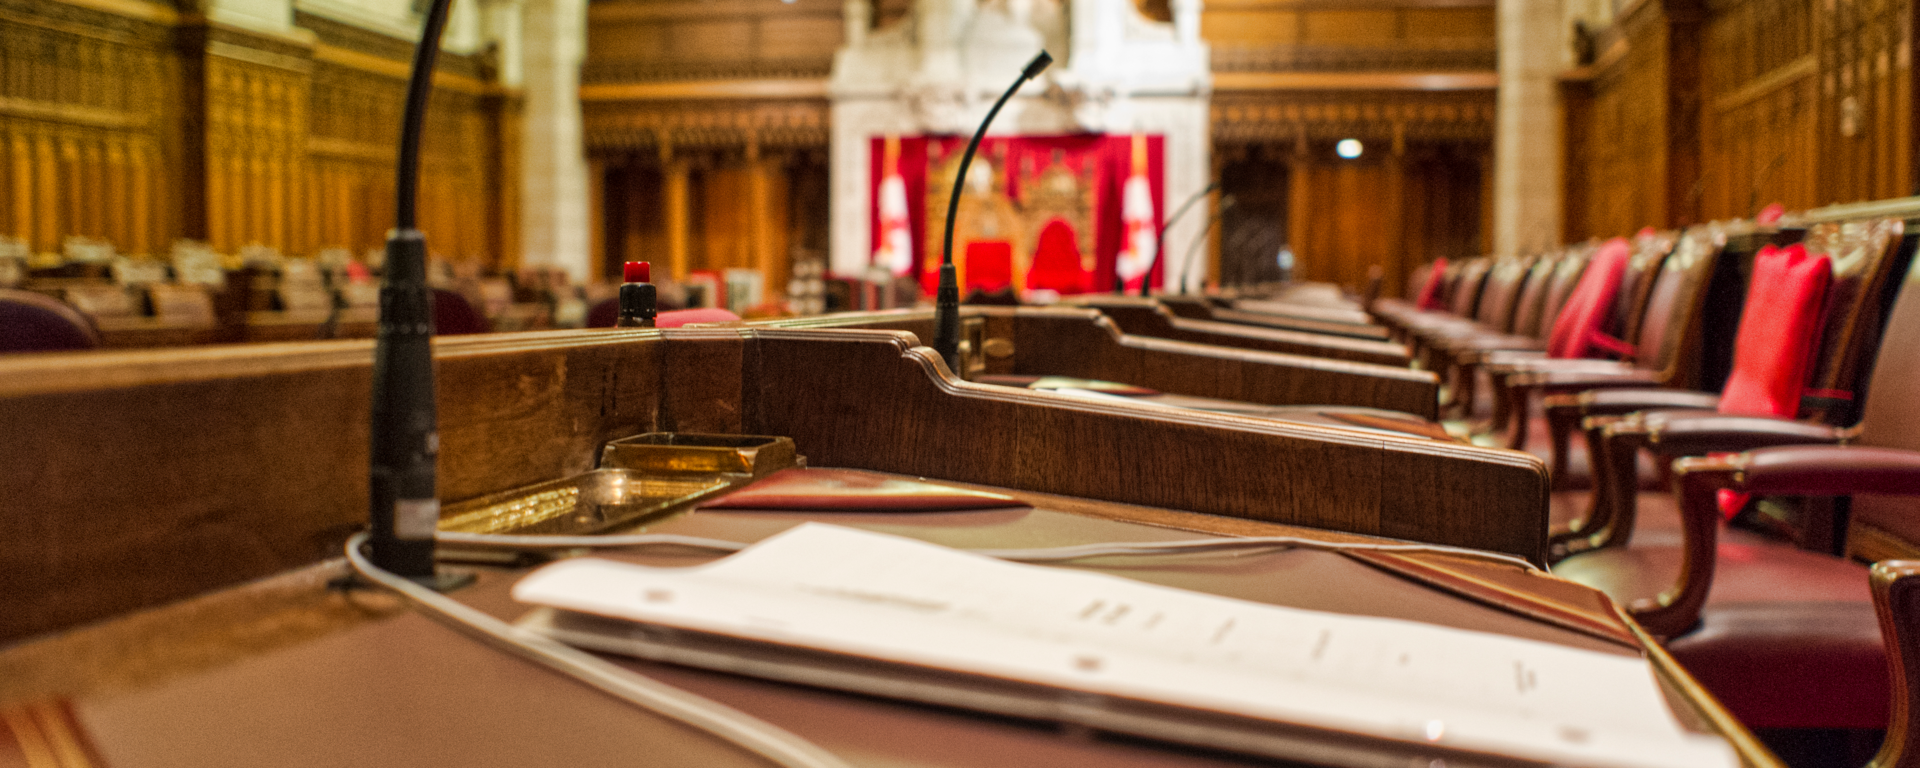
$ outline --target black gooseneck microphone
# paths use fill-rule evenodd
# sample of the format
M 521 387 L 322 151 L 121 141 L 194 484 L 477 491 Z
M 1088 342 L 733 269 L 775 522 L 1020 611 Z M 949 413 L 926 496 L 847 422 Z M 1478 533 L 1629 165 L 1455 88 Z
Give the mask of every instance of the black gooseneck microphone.
M 959 297 L 956 272 L 953 262 L 953 234 L 959 201 L 971 162 L 988 127 L 1004 105 L 1024 83 L 1036 77 L 1052 63 L 1052 57 L 1043 49 L 1025 67 L 1018 78 L 995 103 L 970 140 L 958 169 L 948 206 L 943 243 L 943 257 L 936 294 L 936 327 L 934 347 L 957 378 L 963 375 L 958 354 L 959 338 Z
M 1223 195 L 1219 207 L 1210 218 L 1200 234 L 1190 246 L 1188 256 L 1182 267 L 1180 285 L 1185 286 L 1195 259 L 1195 254 L 1201 243 L 1205 242 L 1208 234 L 1215 225 L 1220 222 L 1226 211 L 1238 202 L 1232 194 Z
M 431 291 L 426 281 L 426 247 L 423 233 L 416 228 L 419 146 L 434 67 L 451 0 L 432 0 L 409 78 L 397 163 L 395 228 L 388 233 L 373 377 L 371 419 L 370 514 L 371 525 L 369 559 L 385 571 L 433 586 L 443 586 L 436 577 L 433 539 L 439 516 L 436 483 L 437 434 L 434 369 L 431 344 L 434 327 Z
M 1221 186 L 1218 181 L 1213 181 L 1202 190 L 1187 199 L 1163 225 L 1158 232 L 1155 257 L 1144 277 L 1140 294 L 1142 298 L 1151 296 L 1151 274 L 1154 268 L 1164 263 L 1166 233 L 1200 200 Z M 1179 285 L 1184 288 L 1185 283 L 1184 278 L 1187 271 L 1184 264 Z

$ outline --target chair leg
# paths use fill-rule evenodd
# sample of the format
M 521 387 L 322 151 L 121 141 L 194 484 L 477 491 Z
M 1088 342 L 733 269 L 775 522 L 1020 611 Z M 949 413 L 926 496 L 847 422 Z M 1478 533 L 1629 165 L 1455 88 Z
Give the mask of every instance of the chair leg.
M 1501 381 L 1501 387 L 1507 394 L 1510 428 L 1507 448 L 1514 450 L 1525 450 L 1528 443 L 1533 391 L 1530 387 L 1518 386 L 1509 381 Z

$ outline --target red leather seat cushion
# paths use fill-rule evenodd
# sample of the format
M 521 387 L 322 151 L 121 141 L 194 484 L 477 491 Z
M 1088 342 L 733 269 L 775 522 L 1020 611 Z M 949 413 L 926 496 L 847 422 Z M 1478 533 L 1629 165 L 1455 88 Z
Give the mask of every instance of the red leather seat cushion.
M 1876 616 L 1870 604 L 1844 601 L 1765 602 L 1714 604 L 1703 611 L 1701 627 L 1667 645 L 1675 658 L 1749 728 L 1833 728 L 1882 729 L 1889 723 L 1890 695 L 1885 653 Z
M 1889 720 L 1889 690 L 1885 657 L 1864 566 L 1768 541 L 1741 531 L 1723 529 L 1714 581 L 1698 629 L 1667 642 L 1673 656 L 1750 728 L 1884 728 Z M 1681 563 L 1681 546 L 1651 543 L 1600 550 L 1570 557 L 1552 568 L 1557 576 L 1600 589 L 1622 605 L 1653 597 L 1676 583 Z
M 1432 311 L 1444 308 L 1444 304 L 1442 300 L 1442 290 L 1445 280 L 1445 273 L 1448 266 L 1448 260 L 1443 257 L 1433 262 L 1426 282 L 1421 289 L 1416 302 L 1417 309 Z
M 1625 239 L 1615 238 L 1602 245 L 1595 253 L 1589 265 L 1551 329 L 1547 346 L 1549 356 L 1557 358 L 1574 358 L 1587 356 L 1594 347 L 1594 339 L 1599 336 L 1623 279 L 1632 249 Z
M 1724 388 L 1718 408 L 1720 413 L 1792 417 L 1797 413 L 1813 347 L 1818 340 L 1827 289 L 1831 280 L 1831 264 L 1828 256 L 1809 257 L 1802 245 L 1796 244 L 1783 249 L 1767 245 L 1755 257 L 1752 277 L 1734 348 L 1733 371 Z

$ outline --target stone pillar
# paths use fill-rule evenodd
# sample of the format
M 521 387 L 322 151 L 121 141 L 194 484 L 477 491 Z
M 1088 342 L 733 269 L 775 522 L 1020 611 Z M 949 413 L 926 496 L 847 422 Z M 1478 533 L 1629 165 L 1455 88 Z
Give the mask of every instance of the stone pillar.
M 760 154 L 757 143 L 750 143 L 747 148 L 746 158 L 749 187 L 748 213 L 749 217 L 749 238 L 752 265 L 760 271 L 765 281 L 765 296 L 769 297 L 782 287 L 775 282 L 783 273 L 773 251 L 771 242 L 769 161 Z
M 1497 0 L 1499 87 L 1497 92 L 1493 234 L 1494 254 L 1505 256 L 1543 250 L 1561 242 L 1564 152 L 1556 77 L 1562 65 L 1565 40 L 1560 3 L 1535 0 Z
M 521 235 L 524 264 L 562 268 L 576 280 L 585 281 L 590 270 L 587 168 L 583 150 L 581 114 L 578 96 L 579 68 L 584 53 L 586 0 L 526 0 L 521 31 L 524 102 L 521 161 L 522 197 Z
M 685 281 L 689 268 L 689 183 L 690 165 L 687 159 L 665 156 L 671 151 L 666 149 L 663 153 L 664 166 L 663 203 L 666 222 L 667 257 L 670 274 L 675 281 Z

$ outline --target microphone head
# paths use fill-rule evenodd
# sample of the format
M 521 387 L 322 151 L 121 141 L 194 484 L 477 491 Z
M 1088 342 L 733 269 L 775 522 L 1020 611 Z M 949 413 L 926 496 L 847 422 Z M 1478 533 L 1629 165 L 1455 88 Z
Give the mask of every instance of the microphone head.
M 1022 75 L 1022 80 L 1030 80 L 1036 77 L 1050 65 L 1053 61 L 1049 53 L 1043 49 L 1024 69 Z
M 650 263 L 646 261 L 629 261 L 624 263 L 624 282 L 631 283 L 645 283 L 650 282 Z

